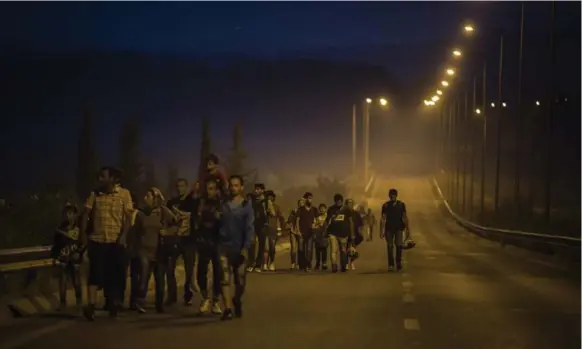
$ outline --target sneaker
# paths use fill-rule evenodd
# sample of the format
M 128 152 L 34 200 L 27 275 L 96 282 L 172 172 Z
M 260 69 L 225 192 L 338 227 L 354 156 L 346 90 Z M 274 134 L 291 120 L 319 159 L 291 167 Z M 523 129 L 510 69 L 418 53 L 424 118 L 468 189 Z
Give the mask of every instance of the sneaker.
M 276 271 L 275 264 L 273 263 L 271 263 L 268 268 L 269 271 Z
M 254 267 L 249 267 L 245 270 L 248 272 L 249 272 L 249 273 L 254 271 Z
M 83 314 L 87 320 L 91 322 L 95 321 L 95 309 L 94 305 L 90 305 L 92 304 L 88 305 L 83 309 Z
M 233 319 L 233 311 L 231 309 L 227 308 L 228 309 L 225 309 L 220 319 L 222 321 L 228 321 Z
M 223 313 L 219 303 L 219 301 L 214 301 L 212 305 L 212 306 L 211 310 L 212 314 L 217 315 L 221 315 Z
M 134 307 L 136 308 L 134 310 L 138 312 L 140 314 L 145 314 L 146 312 L 145 308 L 141 305 L 140 304 L 136 304 Z
M 199 308 L 199 312 L 202 314 L 206 314 L 210 312 L 211 310 L 212 303 L 210 299 L 203 299 L 201 303 Z
M 254 268 L 253 271 L 257 273 L 261 273 L 263 270 L 262 269 L 257 267 L 258 268 Z
M 290 269 L 290 270 L 294 270 L 298 269 L 297 265 L 294 263 L 292 263 Z
M 351 267 L 349 263 L 345 268 L 346 270 L 350 270 Z
M 395 266 L 391 265 L 388 267 L 388 271 L 392 272 L 393 270 L 394 272 L 394 267 Z
M 352 270 L 356 270 L 355 265 L 356 264 L 352 264 L 350 268 Z

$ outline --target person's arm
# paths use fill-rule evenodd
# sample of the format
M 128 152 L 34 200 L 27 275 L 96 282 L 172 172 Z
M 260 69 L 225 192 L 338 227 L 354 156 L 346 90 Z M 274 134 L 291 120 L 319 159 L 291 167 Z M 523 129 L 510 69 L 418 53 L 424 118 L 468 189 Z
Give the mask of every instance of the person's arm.
M 254 211 L 252 205 L 247 204 L 245 208 L 245 223 L 244 242 L 243 247 L 241 252 L 242 254 L 246 253 L 254 240 Z
M 96 201 L 96 196 L 95 192 L 91 192 L 90 196 L 87 199 L 85 203 L 83 212 L 81 216 L 80 227 L 80 233 L 79 239 L 82 245 L 87 245 L 88 241 L 88 230 L 87 232 L 90 217 Z M 95 222 L 91 222 L 92 225 Z
M 349 239 L 350 241 L 354 241 L 355 239 L 355 229 L 353 217 L 349 216 L 348 215 L 349 233 Z
M 127 237 L 131 224 L 132 217 L 131 216 L 132 213 L 128 206 L 127 206 L 125 200 L 124 203 L 123 208 L 124 216 L 121 234 L 119 235 L 117 243 L 120 245 L 125 246 L 127 245 Z
M 404 227 L 407 232 L 408 237 L 410 234 L 409 222 L 408 219 L 407 214 L 406 207 L 404 203 L 402 203 L 402 219 L 404 226 Z
M 169 225 L 176 224 L 179 220 L 179 219 L 167 206 L 163 205 L 162 204 L 161 209 L 162 213 L 164 222 Z
M 380 238 L 383 239 L 385 236 L 385 232 L 386 218 L 385 205 L 382 206 L 380 225 L 379 223 L 380 234 Z

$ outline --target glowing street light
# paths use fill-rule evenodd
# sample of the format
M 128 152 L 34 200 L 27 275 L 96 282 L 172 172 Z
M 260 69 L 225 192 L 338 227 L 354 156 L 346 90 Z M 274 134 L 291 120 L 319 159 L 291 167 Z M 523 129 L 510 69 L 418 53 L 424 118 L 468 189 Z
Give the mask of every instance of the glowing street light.
M 384 98 L 380 98 L 379 102 L 381 106 L 386 106 L 388 103 L 386 99 Z
M 535 102 L 536 106 L 540 106 L 540 102 L 538 101 Z
M 473 33 L 474 31 L 474 27 L 471 25 L 465 25 L 464 28 L 463 27 L 465 33 L 469 35 Z
M 428 100 L 424 100 L 425 107 L 426 106 L 430 106 L 430 101 Z
M 368 103 L 368 104 L 372 103 L 372 99 L 368 98 L 366 98 L 366 103 Z
M 476 109 L 475 112 L 477 114 L 481 114 L 481 110 L 480 109 Z
M 433 101 L 429 101 L 429 106 L 434 106 L 435 104 L 435 102 Z
M 437 90 L 436 93 L 438 95 L 442 95 L 442 91 L 441 90 Z
M 452 76 L 455 74 L 455 70 L 451 68 L 450 68 L 446 70 L 447 75 Z
M 441 85 L 444 87 L 448 87 L 449 85 L 449 83 L 447 81 L 443 80 L 442 82 L 441 80 Z
M 491 102 L 490 105 L 492 108 L 495 108 L 495 103 L 493 102 Z
M 502 106 L 503 108 L 507 107 L 507 104 L 504 102 L 502 102 Z
M 458 58 L 462 56 L 462 54 L 460 50 L 456 49 L 452 51 L 452 53 L 455 58 Z
M 440 98 L 436 95 L 432 97 L 431 100 L 435 102 L 437 102 Z

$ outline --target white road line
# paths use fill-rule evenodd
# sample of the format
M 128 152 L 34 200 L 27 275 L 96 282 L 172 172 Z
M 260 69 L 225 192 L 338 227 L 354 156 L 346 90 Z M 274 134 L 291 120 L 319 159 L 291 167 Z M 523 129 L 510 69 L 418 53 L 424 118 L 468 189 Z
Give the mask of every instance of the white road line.
M 405 293 L 403 297 L 403 302 L 406 303 L 411 303 L 415 302 L 415 296 L 413 294 L 409 293 Z
M 28 332 L 25 336 L 0 344 L 0 349 L 13 349 L 21 347 L 37 339 L 46 335 L 71 326 L 77 322 L 71 321 L 60 321 L 50 326 L 44 327 L 34 331 Z
M 404 319 L 404 328 L 407 330 L 420 330 L 420 326 L 418 320 L 416 319 Z
M 406 289 L 408 289 L 412 288 L 413 284 L 412 282 L 408 281 L 403 281 L 402 283 L 402 287 Z

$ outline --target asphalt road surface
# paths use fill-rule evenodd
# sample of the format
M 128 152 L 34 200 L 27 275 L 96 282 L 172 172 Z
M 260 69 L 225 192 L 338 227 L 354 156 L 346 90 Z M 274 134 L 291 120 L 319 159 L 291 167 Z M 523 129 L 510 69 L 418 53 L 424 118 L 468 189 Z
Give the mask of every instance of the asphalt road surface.
M 563 270 L 546 262 L 543 257 L 481 240 L 460 229 L 439 212 L 428 182 L 424 177 L 380 183 L 378 193 L 384 195 L 389 187 L 396 187 L 407 204 L 412 230 L 418 246 L 405 254 L 404 270 L 399 273 L 388 273 L 385 256 L 385 244 L 376 235 L 374 241 L 364 243 L 359 249 L 361 258 L 356 263 L 356 270 L 344 274 L 288 272 L 289 254 L 279 253 L 278 267 L 282 271 L 249 275 L 247 292 L 244 298 L 244 318 L 225 323 L 212 316 L 200 318 L 195 316 L 196 307 L 187 308 L 178 306 L 167 314 L 123 314 L 118 320 L 110 320 L 104 314 L 94 323 L 88 323 L 81 318 L 64 319 L 47 317 L 18 321 L 0 328 L 0 349 L 29 348 L 139 349 L 230 348 L 279 348 L 283 349 L 312 348 L 420 348 L 449 349 L 580 348 L 580 280 Z

